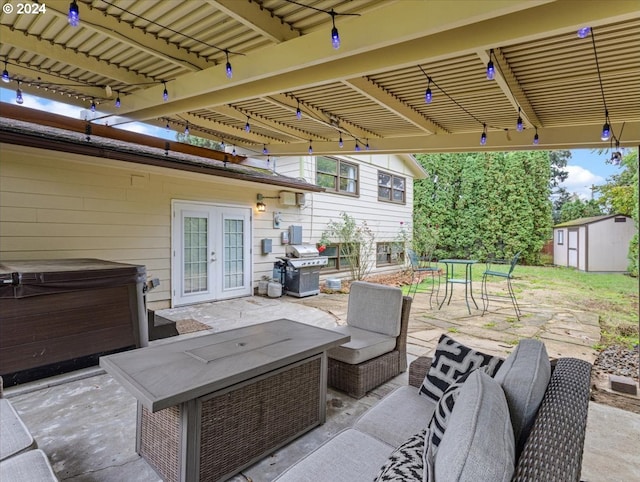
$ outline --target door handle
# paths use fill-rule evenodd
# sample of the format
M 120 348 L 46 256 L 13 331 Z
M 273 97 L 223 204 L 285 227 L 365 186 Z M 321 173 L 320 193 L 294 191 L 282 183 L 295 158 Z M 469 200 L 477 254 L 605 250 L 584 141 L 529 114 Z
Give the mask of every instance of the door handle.
M 215 251 L 212 251 L 211 254 L 211 261 L 216 261 L 216 255 Z

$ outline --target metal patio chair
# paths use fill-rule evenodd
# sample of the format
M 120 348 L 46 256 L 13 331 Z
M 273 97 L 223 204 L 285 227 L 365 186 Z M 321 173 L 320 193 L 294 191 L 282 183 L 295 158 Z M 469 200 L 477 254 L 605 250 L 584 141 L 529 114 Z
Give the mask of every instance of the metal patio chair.
M 517 252 L 511 260 L 503 259 L 498 259 L 488 258 L 486 264 L 486 269 L 483 274 L 481 288 L 481 295 L 483 302 L 483 316 L 488 309 L 489 305 L 489 295 L 487 289 L 487 279 L 490 277 L 495 277 L 506 280 L 507 286 L 508 295 L 516 312 L 517 319 L 520 320 L 521 312 L 512 286 L 513 272 L 520 256 L 521 252 Z M 491 295 L 494 297 L 500 297 L 497 295 Z
M 409 288 L 408 295 L 415 298 L 418 288 L 422 281 L 421 277 L 424 272 L 431 276 L 431 287 L 429 300 L 430 304 L 430 308 L 432 308 L 432 301 L 434 290 L 436 293 L 436 304 L 438 304 L 439 291 L 440 287 L 440 270 L 436 261 L 431 256 L 419 257 L 414 250 L 408 249 L 407 251 L 407 255 L 410 261 L 412 272 L 412 282 Z M 438 285 L 436 290 L 435 283 L 436 275 L 438 280 Z

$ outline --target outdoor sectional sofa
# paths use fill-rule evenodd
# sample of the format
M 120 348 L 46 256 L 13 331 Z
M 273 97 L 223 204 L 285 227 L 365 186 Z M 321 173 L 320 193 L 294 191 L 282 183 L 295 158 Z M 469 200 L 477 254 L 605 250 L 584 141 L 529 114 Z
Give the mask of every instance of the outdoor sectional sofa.
M 571 357 L 550 361 L 543 344 L 536 340 L 523 340 L 505 361 L 467 348 L 443 334 L 433 357 L 420 357 L 410 364 L 409 384 L 393 391 L 364 413 L 352 427 L 340 432 L 277 477 L 277 482 L 404 481 L 441 481 L 454 480 L 493 481 L 580 481 L 589 396 L 591 364 Z

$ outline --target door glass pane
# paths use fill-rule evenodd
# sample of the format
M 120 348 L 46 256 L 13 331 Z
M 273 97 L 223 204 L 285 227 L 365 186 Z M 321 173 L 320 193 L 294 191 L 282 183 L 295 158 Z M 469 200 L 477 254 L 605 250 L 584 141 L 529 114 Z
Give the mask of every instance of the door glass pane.
M 204 292 L 208 290 L 208 258 L 207 254 L 208 246 L 207 240 L 208 234 L 208 218 L 185 217 L 183 224 L 184 251 L 183 254 L 183 285 L 185 294 Z
M 225 257 L 223 267 L 224 288 L 227 289 L 231 288 L 244 287 L 244 221 L 240 219 L 224 219 L 224 253 Z

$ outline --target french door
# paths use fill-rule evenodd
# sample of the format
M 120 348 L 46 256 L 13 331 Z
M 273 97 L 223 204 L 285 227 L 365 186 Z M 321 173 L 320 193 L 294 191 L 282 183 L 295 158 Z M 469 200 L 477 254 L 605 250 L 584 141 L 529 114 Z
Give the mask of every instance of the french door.
M 175 201 L 173 205 L 172 226 L 172 306 L 177 306 L 251 295 L 251 208 L 246 208 L 200 203 Z

